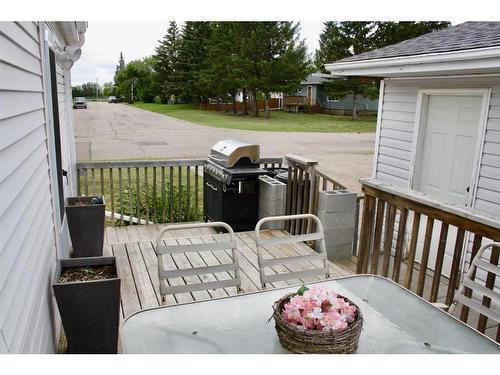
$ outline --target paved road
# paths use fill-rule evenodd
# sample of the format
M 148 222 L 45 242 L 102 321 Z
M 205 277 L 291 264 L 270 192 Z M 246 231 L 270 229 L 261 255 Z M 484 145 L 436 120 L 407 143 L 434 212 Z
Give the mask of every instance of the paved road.
M 219 140 L 233 138 L 261 144 L 261 157 L 281 157 L 288 153 L 299 154 L 319 161 L 319 169 L 355 191 L 360 191 L 358 178 L 371 176 L 374 141 L 374 133 L 306 133 L 258 132 L 207 127 L 198 125 L 155 113 L 131 107 L 124 104 L 113 104 L 90 102 L 86 110 L 74 110 L 76 133 L 76 152 L 78 161 L 117 159 L 152 158 L 203 158 L 209 153 L 211 146 Z

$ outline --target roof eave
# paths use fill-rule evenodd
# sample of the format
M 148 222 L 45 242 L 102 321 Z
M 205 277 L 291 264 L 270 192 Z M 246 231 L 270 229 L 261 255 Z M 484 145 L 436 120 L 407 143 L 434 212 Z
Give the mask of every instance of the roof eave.
M 500 46 L 487 48 L 439 53 L 376 59 L 326 64 L 325 67 L 333 76 L 356 76 L 379 77 L 399 77 L 424 75 L 453 74 L 477 72 L 478 73 L 495 71 L 500 72 Z

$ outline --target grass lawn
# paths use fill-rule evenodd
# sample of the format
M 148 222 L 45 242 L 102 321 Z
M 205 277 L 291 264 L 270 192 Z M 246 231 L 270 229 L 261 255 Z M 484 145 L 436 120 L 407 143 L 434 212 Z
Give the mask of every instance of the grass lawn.
M 335 132 L 339 133 L 350 132 L 375 132 L 376 126 L 376 116 L 362 117 L 356 121 L 352 121 L 350 116 L 339 116 L 319 114 L 290 113 L 282 111 L 271 111 L 271 119 L 264 119 L 264 113 L 260 113 L 261 117 L 257 118 L 252 115 L 244 116 L 240 116 L 222 112 L 199 110 L 196 106 L 188 104 L 169 104 L 141 103 L 140 102 L 132 104 L 135 107 L 170 116 L 183 120 L 202 125 L 221 128 L 262 131 L 305 132 Z

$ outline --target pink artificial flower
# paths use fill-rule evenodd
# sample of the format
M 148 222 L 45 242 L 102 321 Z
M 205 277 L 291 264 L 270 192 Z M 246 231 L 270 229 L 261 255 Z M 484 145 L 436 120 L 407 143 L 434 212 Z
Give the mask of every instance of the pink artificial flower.
M 305 329 L 313 330 L 334 331 L 340 331 L 346 329 L 349 323 L 355 321 L 356 307 L 338 296 L 335 292 L 327 289 L 314 286 L 304 292 L 303 295 L 296 295 L 290 298 L 289 302 L 284 305 L 282 313 L 283 318 L 290 324 L 294 324 Z

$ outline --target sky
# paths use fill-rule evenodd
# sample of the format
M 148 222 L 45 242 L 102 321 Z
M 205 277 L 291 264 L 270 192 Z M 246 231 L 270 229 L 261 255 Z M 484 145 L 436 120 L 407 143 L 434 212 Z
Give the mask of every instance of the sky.
M 126 62 L 152 55 L 160 40 L 166 33 L 168 26 L 168 21 L 162 22 L 154 22 L 89 22 L 87 31 L 85 35 L 85 42 L 82 48 L 82 56 L 74 65 L 72 71 L 72 84 L 76 85 L 97 80 L 101 84 L 112 81 L 121 51 Z M 318 46 L 318 40 L 323 26 L 323 22 L 301 21 L 301 38 L 306 40 L 309 54 L 313 55 Z

